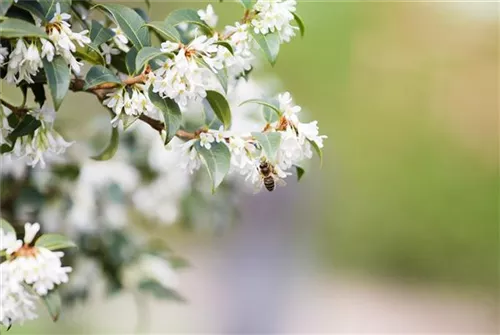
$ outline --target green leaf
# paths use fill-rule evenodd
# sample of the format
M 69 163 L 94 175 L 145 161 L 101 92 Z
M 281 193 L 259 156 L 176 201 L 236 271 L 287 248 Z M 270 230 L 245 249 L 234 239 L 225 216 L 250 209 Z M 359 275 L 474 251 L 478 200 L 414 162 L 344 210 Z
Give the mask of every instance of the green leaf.
M 71 13 L 71 0 L 39 0 L 35 1 L 31 0 L 18 0 L 16 6 L 24 9 L 30 12 L 30 13 L 46 22 L 50 21 L 53 18 L 56 11 L 56 4 L 59 3 L 62 13 Z
M 280 45 L 280 40 L 279 36 L 276 32 L 274 33 L 269 33 L 265 35 L 259 33 L 255 33 L 252 29 L 251 31 L 252 35 L 254 39 L 260 47 L 269 62 L 274 66 L 276 62 L 279 53 Z
M 46 58 L 42 59 L 45 72 L 47 80 L 53 101 L 55 109 L 58 110 L 62 102 L 68 91 L 70 82 L 70 71 L 66 62 L 62 56 L 56 56 L 51 63 Z
M 252 1 L 250 0 L 240 0 L 240 1 L 246 9 L 250 9 L 248 10 L 252 9 L 253 5 L 252 6 Z
M 245 101 L 244 101 L 238 106 L 241 106 L 248 103 L 254 103 L 262 105 L 269 108 L 274 111 L 275 111 L 278 117 L 279 117 L 283 114 L 282 113 L 277 106 L 270 102 L 260 99 L 250 99 Z
M 179 9 L 171 12 L 168 16 L 165 21 L 168 24 L 175 26 L 182 23 L 187 23 L 197 25 L 207 32 L 212 32 L 212 29 L 202 20 L 200 18 L 196 10 L 190 9 Z
M 228 42 L 224 41 L 218 41 L 213 44 L 219 45 L 224 47 L 232 54 L 234 54 L 234 51 L 232 47 Z
M 299 15 L 294 12 L 291 14 L 293 14 L 295 21 L 296 21 L 300 31 L 301 37 L 304 37 L 305 31 L 305 27 L 304 23 L 302 19 Z
M 150 279 L 144 279 L 139 284 L 139 290 L 144 291 L 148 291 L 152 293 L 154 297 L 158 298 L 163 299 L 173 300 L 179 302 L 186 302 L 186 299 L 174 290 L 163 286 L 158 281 Z
M 149 15 L 141 8 L 133 8 L 133 9 L 145 22 L 149 22 L 150 20 Z
M 111 29 L 105 27 L 97 21 L 96 20 L 92 20 L 90 32 L 90 38 L 92 42 L 91 43 L 94 49 L 98 49 L 100 45 L 107 42 L 111 39 L 112 39 L 115 34 Z
M 147 24 L 145 25 L 150 28 L 151 28 L 159 34 L 159 35 L 167 40 L 179 42 L 181 39 L 180 35 L 176 28 L 172 25 L 164 21 L 154 21 Z
M 157 108 L 161 110 L 164 118 L 166 134 L 166 139 L 165 144 L 167 144 L 174 138 L 175 134 L 180 127 L 182 123 L 182 115 L 179 106 L 172 100 L 168 98 L 161 98 L 158 94 L 153 92 L 153 88 L 151 86 L 148 93 L 151 101 Z
M 58 292 L 54 290 L 50 291 L 46 295 L 41 297 L 53 321 L 56 322 L 58 319 L 60 315 L 62 306 L 61 298 Z
M 36 37 L 48 39 L 48 35 L 41 28 L 27 22 L 23 20 L 17 19 L 9 18 L 0 23 L 0 38 L 11 38 L 32 37 Z
M 56 250 L 76 247 L 76 244 L 66 237 L 66 236 L 58 234 L 44 234 L 37 239 L 34 246 L 45 248 L 51 250 Z
M 9 134 L 8 138 L 13 142 L 19 137 L 25 136 L 28 135 L 33 134 L 38 127 L 40 127 L 41 123 L 41 122 L 34 117 L 30 115 L 25 115 L 23 119 L 17 124 L 13 131 Z
M 145 26 L 145 22 L 138 13 L 137 14 L 134 10 L 123 5 L 113 4 L 99 4 L 95 7 L 101 7 L 111 14 L 114 21 L 121 29 L 134 46 L 138 49 L 151 45 L 150 36 L 148 30 Z
M 209 175 L 212 181 L 212 192 L 215 192 L 215 190 L 221 183 L 229 171 L 231 155 L 229 150 L 224 143 L 212 143 L 211 149 L 209 150 L 201 146 L 199 140 L 195 146 L 197 151 L 201 156 L 203 162 L 207 169 Z
M 12 4 L 13 0 L 0 0 L 0 16 L 4 16 L 5 15 Z
M 275 162 L 277 153 L 281 142 L 281 134 L 278 132 L 270 132 L 266 133 L 256 132 L 252 132 L 252 136 L 258 141 L 267 157 L 271 162 Z
M 224 68 L 216 71 L 211 68 L 202 58 L 197 58 L 196 61 L 201 65 L 207 68 L 214 74 L 221 85 L 225 93 L 226 92 L 227 94 L 228 82 L 228 78 L 226 69 Z
M 297 165 L 294 165 L 296 169 L 297 177 L 297 181 L 300 181 L 305 173 L 305 170 L 301 167 Z
M 131 47 L 125 57 L 125 64 L 127 71 L 130 76 L 135 75 L 139 68 L 136 68 L 136 60 L 138 53 L 137 49 L 135 47 Z
M 40 105 L 40 109 L 42 107 L 46 99 L 45 88 L 44 90 L 44 85 L 40 83 L 35 83 L 37 84 L 32 84 L 29 86 L 34 96 L 34 101 Z
M 121 81 L 112 71 L 105 67 L 100 65 L 95 65 L 90 68 L 85 78 L 85 83 L 84 90 L 91 88 L 104 83 L 116 83 L 121 84 Z
M 87 47 L 82 47 L 78 46 L 74 54 L 75 57 L 86 61 L 91 64 L 98 65 L 105 65 L 105 60 L 104 58 L 97 47 L 91 44 L 88 44 Z
M 92 159 L 100 161 L 103 161 L 111 159 L 117 151 L 119 143 L 119 134 L 118 129 L 117 127 L 113 127 L 110 141 L 108 145 L 99 155 L 92 157 Z
M 308 141 L 314 149 L 318 156 L 320 160 L 320 166 L 322 166 L 323 160 L 323 154 L 321 148 L 317 145 L 315 141 L 312 141 L 308 139 Z
M 159 48 L 151 47 L 146 47 L 138 51 L 136 58 L 135 59 L 135 67 L 136 71 L 142 72 L 144 70 L 144 66 L 151 60 L 155 58 L 165 54 L 166 53 L 162 52 Z
M 216 91 L 207 90 L 206 92 L 207 94 L 206 99 L 213 110 L 215 114 L 223 124 L 227 130 L 230 126 L 232 121 L 232 117 L 230 108 L 228 103 L 226 99 L 223 95 Z
M 2 218 L 0 218 L 0 229 L 2 229 L 5 235 L 7 233 L 12 233 L 16 234 L 15 230 L 11 224 L 9 222 Z

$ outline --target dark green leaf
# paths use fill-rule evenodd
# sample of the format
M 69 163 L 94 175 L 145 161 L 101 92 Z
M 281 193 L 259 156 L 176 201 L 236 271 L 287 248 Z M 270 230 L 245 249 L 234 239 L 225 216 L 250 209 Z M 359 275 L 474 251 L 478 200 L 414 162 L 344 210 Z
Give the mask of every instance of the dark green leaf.
M 136 47 L 131 47 L 125 57 L 125 64 L 127 69 L 127 73 L 132 76 L 133 75 L 140 69 L 136 67 L 136 60 L 138 53 Z
M 149 22 L 150 20 L 149 16 L 143 9 L 139 8 L 133 8 L 133 9 L 145 22 Z
M 119 143 L 119 134 L 118 129 L 117 127 L 113 127 L 110 141 L 108 145 L 103 151 L 102 153 L 96 156 L 92 157 L 92 159 L 100 161 L 103 161 L 111 159 L 117 151 Z
M 266 133 L 256 132 L 252 132 L 252 136 L 258 141 L 267 157 L 271 162 L 275 162 L 277 153 L 281 142 L 281 134 L 278 132 L 270 132 Z
M 61 11 L 61 13 L 71 13 L 71 0 L 40 0 L 36 1 L 30 0 L 19 0 L 16 5 L 30 12 L 37 17 L 41 19 L 45 22 L 47 22 L 51 20 L 56 12 L 56 4 L 59 3 Z
M 9 222 L 2 218 L 0 218 L 0 229 L 2 229 L 5 235 L 7 233 L 12 233 L 16 234 L 15 230 L 11 224 Z
M 41 123 L 41 122 L 32 116 L 30 115 L 25 115 L 23 119 L 17 124 L 13 131 L 9 134 L 8 138 L 12 141 L 14 141 L 19 137 L 27 135 L 33 134 L 38 127 L 40 127 Z
M 43 84 L 33 84 L 31 85 L 30 84 L 30 89 L 31 89 L 33 93 L 35 98 L 35 102 L 39 104 L 41 109 L 46 99 L 46 96 L 44 86 Z
M 79 45 L 74 53 L 74 56 L 79 59 L 82 59 L 86 61 L 91 64 L 98 65 L 103 65 L 105 64 L 105 60 L 97 47 L 92 44 L 88 44 L 87 47 L 80 47 Z
M 13 150 L 13 145 L 9 145 L 9 144 L 4 143 L 0 145 L 0 154 L 2 154 L 10 152 Z
M 4 16 L 7 12 L 9 8 L 12 4 L 13 0 L 0 0 L 0 16 Z
M 56 56 L 51 63 L 46 58 L 42 59 L 45 72 L 47 80 L 53 101 L 55 109 L 58 110 L 62 102 L 68 91 L 70 82 L 70 71 L 66 62 L 62 56 Z
M 44 234 L 35 241 L 35 246 L 45 248 L 51 250 L 56 250 L 76 247 L 76 244 L 63 235 L 57 234 Z
M 121 84 L 121 80 L 109 69 L 100 65 L 95 65 L 90 68 L 85 78 L 85 83 L 84 90 L 91 88 L 104 83 L 116 83 Z
M 193 24 L 197 25 L 207 32 L 211 32 L 213 30 L 202 20 L 201 20 L 196 10 L 190 9 L 178 9 L 170 13 L 164 22 L 173 26 L 177 26 L 178 24 L 185 23 Z
M 224 47 L 232 54 L 234 54 L 234 51 L 232 47 L 228 42 L 224 41 L 218 41 L 213 44 L 216 44 Z
M 48 39 L 47 34 L 41 28 L 27 22 L 23 20 L 17 19 L 9 18 L 0 23 L 0 37 L 5 38 L 35 37 L 43 38 Z
M 197 152 L 201 155 L 203 162 L 207 169 L 209 175 L 212 181 L 212 192 L 215 192 L 215 190 L 222 182 L 224 178 L 227 174 L 229 172 L 231 155 L 229 150 L 225 144 L 216 142 L 212 143 L 211 149 L 209 150 L 201 146 L 199 141 L 195 144 Z
M 148 30 L 145 26 L 145 21 L 134 10 L 123 5 L 115 4 L 100 4 L 96 7 L 101 7 L 111 14 L 114 21 L 121 29 L 134 46 L 138 49 L 151 45 L 150 36 Z
M 166 139 L 165 144 L 168 144 L 172 139 L 177 131 L 180 127 L 182 123 L 182 115 L 179 106 L 172 100 L 168 98 L 161 98 L 158 94 L 153 92 L 153 88 L 151 86 L 148 93 L 151 101 L 157 108 L 161 110 L 164 118 L 166 134 Z
M 276 62 L 279 53 L 280 45 L 280 40 L 279 36 L 276 32 L 274 33 L 269 33 L 265 35 L 259 33 L 255 33 L 252 29 L 251 31 L 252 35 L 254 39 L 260 47 L 269 62 L 274 66 Z
M 304 37 L 305 31 L 305 27 L 304 23 L 302 19 L 299 15 L 294 12 L 291 14 L 293 14 L 295 21 L 296 21 L 300 31 L 301 37 Z
M 174 41 L 180 41 L 181 38 L 178 31 L 177 30 L 174 26 L 164 21 L 155 21 L 147 24 L 146 26 L 151 28 L 159 34 L 159 35 L 167 40 Z
M 321 148 L 317 145 L 315 141 L 308 140 L 308 141 L 314 149 L 318 156 L 320 160 L 320 166 L 322 166 L 323 160 L 323 154 Z
M 297 181 L 300 181 L 305 173 L 305 171 L 302 167 L 295 165 L 297 176 Z
M 150 47 L 146 47 L 138 51 L 135 61 L 135 65 L 136 71 L 140 71 L 141 73 L 144 69 L 144 66 L 151 60 L 157 57 L 166 54 L 159 49 L 160 48 Z
M 230 127 L 232 120 L 231 111 L 228 103 L 225 97 L 217 91 L 212 91 L 210 90 L 206 92 L 207 94 L 206 99 L 212 108 L 214 112 L 219 119 L 223 124 L 226 129 Z
M 91 43 L 94 49 L 99 49 L 100 45 L 107 42 L 111 39 L 112 39 L 115 34 L 111 29 L 105 27 L 97 21 L 96 20 L 92 20 L 90 32 L 90 38 L 92 42 Z
M 147 280 L 142 280 L 139 284 L 139 290 L 151 292 L 155 298 L 173 300 L 179 302 L 186 302 L 185 298 L 184 298 L 178 293 L 174 289 L 167 288 L 162 285 L 157 281 L 149 279 L 145 279 Z
M 54 322 L 57 321 L 60 315 L 61 311 L 62 304 L 60 296 L 58 292 L 54 290 L 52 290 L 46 295 L 41 297 L 51 317 Z

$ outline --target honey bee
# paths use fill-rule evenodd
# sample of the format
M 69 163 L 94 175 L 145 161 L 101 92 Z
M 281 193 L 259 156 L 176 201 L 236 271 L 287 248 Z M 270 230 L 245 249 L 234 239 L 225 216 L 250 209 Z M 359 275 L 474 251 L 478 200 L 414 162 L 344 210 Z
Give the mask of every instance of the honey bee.
M 275 185 L 277 184 L 281 186 L 283 186 L 287 184 L 279 177 L 277 172 L 274 166 L 266 160 L 264 158 L 260 163 L 259 167 L 259 171 L 264 185 L 267 190 L 271 192 L 275 189 Z

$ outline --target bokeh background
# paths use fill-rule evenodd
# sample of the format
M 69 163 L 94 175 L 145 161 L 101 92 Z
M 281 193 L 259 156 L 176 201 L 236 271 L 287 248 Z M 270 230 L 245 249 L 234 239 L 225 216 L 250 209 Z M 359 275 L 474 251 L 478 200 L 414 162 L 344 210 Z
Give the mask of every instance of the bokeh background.
M 42 320 L 11 330 L 9 334 L 48 333 L 300 333 L 404 333 L 498 333 L 499 311 L 498 139 L 499 83 L 499 17 L 498 2 L 363 2 L 301 1 L 297 7 L 306 24 L 306 37 L 283 46 L 276 67 L 262 67 L 257 76 L 275 70 L 284 86 L 318 123 L 327 136 L 322 169 L 313 163 L 302 182 L 274 192 L 244 198 L 241 222 L 222 232 L 184 232 L 175 227 L 164 232 L 174 249 L 189 259 L 193 266 L 181 272 L 181 292 L 190 300 L 184 304 L 145 299 L 138 302 L 126 294 L 106 298 L 99 282 L 89 302 L 67 310 L 55 326 Z M 78 115 L 100 111 L 97 101 L 71 94 L 72 103 L 65 103 L 59 121 L 80 131 L 74 136 L 88 137 Z M 152 2 L 151 19 L 162 20 L 170 9 L 187 6 L 200 9 L 206 2 Z M 223 25 L 240 16 L 241 6 L 227 1 L 213 3 Z

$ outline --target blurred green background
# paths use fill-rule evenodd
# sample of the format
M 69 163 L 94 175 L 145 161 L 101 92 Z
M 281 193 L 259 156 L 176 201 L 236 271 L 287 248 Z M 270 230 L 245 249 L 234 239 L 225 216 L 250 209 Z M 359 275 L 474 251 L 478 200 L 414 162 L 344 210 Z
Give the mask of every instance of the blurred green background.
M 489 292 L 490 296 L 498 297 L 499 235 L 498 110 L 499 36 L 498 3 L 368 2 L 299 2 L 298 9 L 306 24 L 306 36 L 282 47 L 277 65 L 273 69 L 265 66 L 259 73 L 276 72 L 297 103 L 307 110 L 311 119 L 317 119 L 322 133 L 329 136 L 324 148 L 324 163 L 322 169 L 313 164 L 307 177 L 300 188 L 304 193 L 296 196 L 301 205 L 296 214 L 311 233 L 312 246 L 321 263 L 321 269 L 341 269 L 372 276 L 379 276 Z M 201 8 L 206 4 L 199 2 L 152 2 L 152 20 L 162 19 L 171 8 L 186 7 Z M 220 18 L 220 26 L 231 23 L 241 12 L 240 5 L 226 2 L 221 4 L 212 2 Z M 65 102 L 61 115 L 71 124 L 79 125 L 74 116 L 84 108 Z M 88 101 L 73 95 L 74 101 Z

